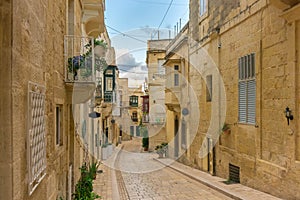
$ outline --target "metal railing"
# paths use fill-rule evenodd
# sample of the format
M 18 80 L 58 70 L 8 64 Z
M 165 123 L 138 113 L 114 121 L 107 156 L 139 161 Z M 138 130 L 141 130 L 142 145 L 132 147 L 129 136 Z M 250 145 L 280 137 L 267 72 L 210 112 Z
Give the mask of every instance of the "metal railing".
M 83 37 L 71 35 L 66 35 L 64 38 L 64 47 L 65 69 L 65 82 L 95 82 L 95 66 L 94 43 L 94 37 Z

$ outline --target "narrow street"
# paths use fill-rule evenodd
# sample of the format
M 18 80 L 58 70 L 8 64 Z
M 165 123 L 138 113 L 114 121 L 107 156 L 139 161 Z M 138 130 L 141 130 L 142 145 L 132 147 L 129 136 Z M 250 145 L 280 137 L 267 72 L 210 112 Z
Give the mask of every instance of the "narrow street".
M 145 200 L 168 199 L 232 199 L 196 181 L 168 167 L 166 167 L 154 159 L 158 155 L 155 153 L 140 153 L 141 149 L 141 144 L 139 140 L 136 140 L 128 141 L 123 143 L 123 150 L 119 152 L 119 154 L 115 164 L 118 168 L 116 174 L 119 186 L 120 199 L 140 200 L 141 199 Z M 120 190 L 120 188 L 124 188 L 124 185 L 126 190 Z

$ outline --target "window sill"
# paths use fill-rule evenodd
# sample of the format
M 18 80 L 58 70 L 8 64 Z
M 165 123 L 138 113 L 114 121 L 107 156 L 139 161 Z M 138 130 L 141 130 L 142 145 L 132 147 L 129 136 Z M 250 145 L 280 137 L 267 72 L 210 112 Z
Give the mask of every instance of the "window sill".
M 208 19 L 208 11 L 207 11 L 201 15 L 200 14 L 199 12 L 199 26 L 207 17 Z

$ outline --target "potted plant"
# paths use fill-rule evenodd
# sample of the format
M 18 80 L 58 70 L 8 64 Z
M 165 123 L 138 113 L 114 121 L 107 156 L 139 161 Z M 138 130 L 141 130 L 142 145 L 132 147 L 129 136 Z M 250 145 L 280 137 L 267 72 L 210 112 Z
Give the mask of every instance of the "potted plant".
M 149 137 L 143 137 L 142 142 L 142 146 L 144 149 L 144 151 L 148 151 L 149 145 Z
M 98 168 L 100 164 L 101 163 L 96 162 L 92 162 L 90 165 L 89 172 L 91 177 L 95 180 L 96 179 L 96 175 Z
M 169 144 L 165 143 L 161 143 L 161 145 L 157 145 L 155 149 L 159 156 L 159 158 L 163 158 L 164 156 L 164 154 L 166 158 L 167 146 Z
M 230 125 L 226 123 L 225 122 L 222 128 L 222 132 L 226 134 L 230 134 L 231 132 Z
M 92 57 L 93 59 L 92 52 L 92 47 L 91 40 L 86 46 L 85 44 L 86 52 L 86 53 L 68 58 L 68 72 L 72 74 L 73 74 L 73 80 L 78 80 L 78 70 L 80 69 L 81 73 L 79 74 L 84 77 L 89 77 L 92 73 Z M 105 70 L 108 65 L 107 64 L 105 58 L 105 53 L 107 49 L 107 44 L 102 40 L 96 40 L 95 38 L 94 43 L 94 47 L 95 51 L 94 56 L 94 70 L 98 71 Z
M 85 162 L 80 169 L 81 171 L 81 176 L 75 187 L 75 193 L 72 194 L 73 199 L 76 200 L 94 200 L 100 198 L 100 196 L 93 192 L 93 179 L 91 176 L 91 172 L 89 171 L 87 166 Z

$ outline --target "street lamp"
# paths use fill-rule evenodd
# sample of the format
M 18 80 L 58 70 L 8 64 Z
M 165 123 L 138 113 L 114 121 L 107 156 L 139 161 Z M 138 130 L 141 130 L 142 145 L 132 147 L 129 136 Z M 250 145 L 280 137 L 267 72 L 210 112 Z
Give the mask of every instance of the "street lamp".
M 285 113 L 285 115 L 287 119 L 288 124 L 289 126 L 289 120 L 293 120 L 293 115 L 291 113 L 293 112 L 288 108 L 290 107 L 286 107 L 286 110 L 284 111 Z

